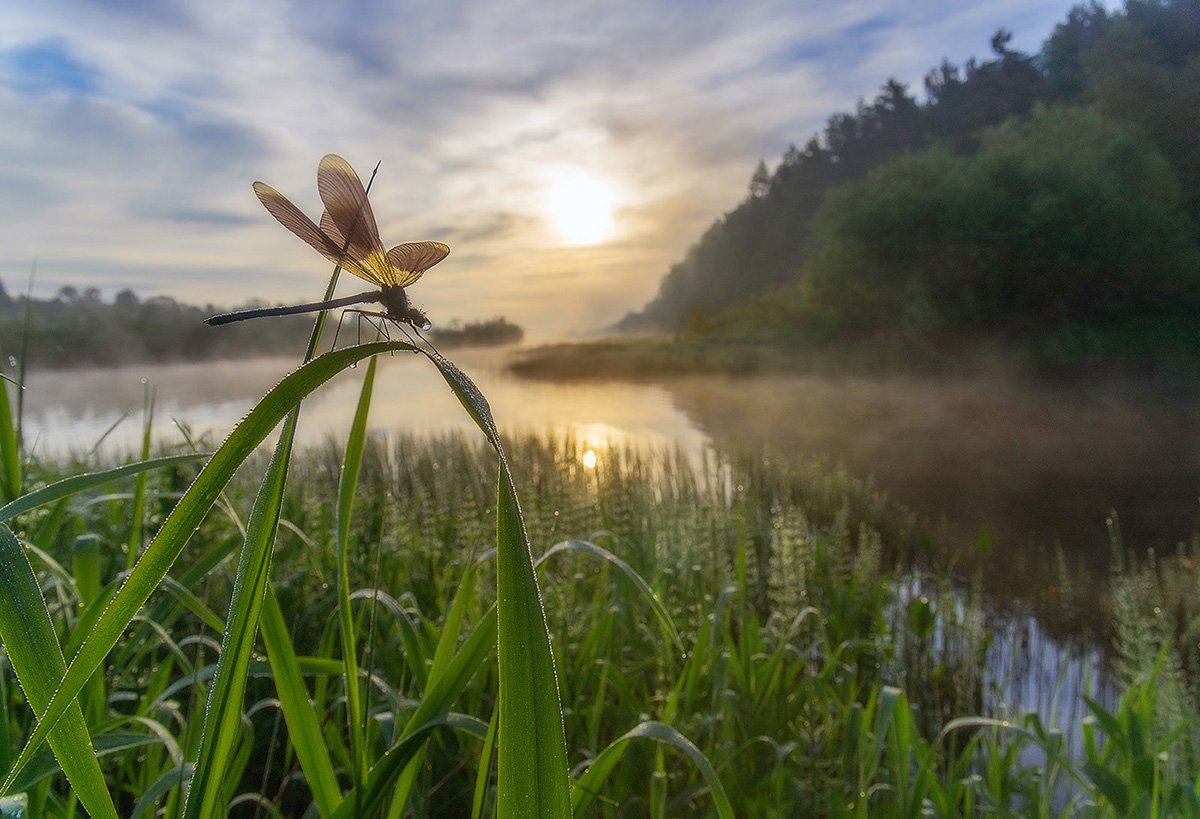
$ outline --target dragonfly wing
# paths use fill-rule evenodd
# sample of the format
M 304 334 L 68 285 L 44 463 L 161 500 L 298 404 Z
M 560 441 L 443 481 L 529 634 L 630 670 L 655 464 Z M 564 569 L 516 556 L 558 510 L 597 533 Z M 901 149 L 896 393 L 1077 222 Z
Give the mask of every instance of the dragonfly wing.
M 327 210 L 323 211 L 318 225 L 321 232 L 325 234 L 339 249 L 345 245 L 345 239 L 340 230 L 334 222 Z
M 393 269 L 393 273 L 396 279 L 395 284 L 402 286 L 411 285 L 419 279 L 425 271 L 446 258 L 451 250 L 445 243 L 431 241 L 423 241 L 400 244 L 388 251 L 387 259 Z
M 348 163 L 338 155 L 328 154 L 320 161 L 317 175 L 318 189 L 331 223 L 336 226 L 347 254 L 350 258 L 364 262 L 372 257 L 382 258 L 384 253 L 374 215 L 359 177 Z M 377 285 L 383 285 L 389 282 L 370 280 Z
M 340 255 L 340 246 L 335 246 L 328 236 L 292 203 L 274 188 L 261 182 L 254 182 L 253 188 L 257 196 L 267 210 L 285 227 L 328 259 L 337 262 Z
M 341 260 L 343 269 L 378 287 L 391 283 L 392 275 L 383 275 L 372 266 L 368 266 L 370 259 L 367 264 L 348 255 Z M 323 211 L 319 225 L 321 232 L 327 235 L 334 246 L 340 249 L 346 246 L 344 238 L 328 211 Z

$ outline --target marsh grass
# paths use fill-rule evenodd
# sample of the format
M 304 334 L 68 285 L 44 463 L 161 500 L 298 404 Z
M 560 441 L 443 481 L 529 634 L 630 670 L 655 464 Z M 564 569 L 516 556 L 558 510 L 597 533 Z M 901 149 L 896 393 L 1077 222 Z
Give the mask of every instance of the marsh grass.
M 112 805 L 112 815 L 182 815 L 184 786 L 211 783 L 211 810 L 238 816 L 528 815 L 511 803 L 512 760 L 534 768 L 526 731 L 503 723 L 499 650 L 497 529 L 521 527 L 533 549 L 556 672 L 551 688 L 571 775 L 570 807 L 559 804 L 544 815 L 943 816 L 1197 816 L 1195 656 L 1184 649 L 1195 642 L 1194 576 L 1159 562 L 1118 572 L 1113 581 L 1123 696 L 1083 702 L 1090 715 L 1081 725 L 1053 726 L 1043 715 L 989 715 L 983 664 L 992 634 L 979 592 L 935 574 L 914 576 L 898 559 L 914 538 L 912 517 L 845 473 L 796 461 L 616 447 L 600 451 L 594 469 L 583 466 L 581 441 L 527 434 L 506 440 L 505 471 L 497 472 L 494 447 L 460 436 L 391 439 L 364 434 L 373 370 L 367 367 L 360 410 L 346 441 L 289 454 L 287 483 L 266 481 L 279 460 L 245 450 L 212 500 L 214 509 L 116 636 L 95 674 L 76 677 L 74 703 L 49 736 L 54 753 L 31 754 L 9 787 L 34 815 L 70 816 L 76 799 Z M 211 465 L 187 452 L 53 484 L 71 465 L 22 463 L 18 486 L 40 487 L 6 506 L 24 548 L 8 546 L 10 595 L 4 613 L 9 622 L 43 610 L 42 629 L 75 664 L 112 607 L 144 514 L 149 553 Z M 229 737 L 215 741 L 211 710 L 246 569 L 243 544 L 253 541 L 265 491 L 278 508 L 257 639 L 244 640 L 238 691 L 225 695 Z M 45 713 L 63 676 L 62 667 L 20 690 L 11 672 L 23 645 L 5 628 L 0 766 L 10 771 L 35 728 L 30 707 Z M 519 520 L 503 507 L 505 473 L 522 502 Z M 1068 733 L 1083 735 L 1082 753 L 1071 751 Z M 202 762 L 215 742 L 225 758 Z

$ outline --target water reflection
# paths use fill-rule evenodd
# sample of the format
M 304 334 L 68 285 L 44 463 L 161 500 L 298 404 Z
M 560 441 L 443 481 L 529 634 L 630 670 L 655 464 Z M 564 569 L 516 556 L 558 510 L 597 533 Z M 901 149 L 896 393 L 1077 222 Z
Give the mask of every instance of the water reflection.
M 622 383 L 559 384 L 521 380 L 506 374 L 504 351 L 463 351 L 454 358 L 485 392 L 503 432 L 568 433 L 596 458 L 610 445 L 680 449 L 696 458 L 714 441 L 721 447 L 748 447 L 828 461 L 872 480 L 891 497 L 917 511 L 942 542 L 959 551 L 964 574 L 982 569 L 986 586 L 1001 600 L 1029 601 L 1071 633 L 1096 620 L 1095 607 L 1104 597 L 1110 548 L 1105 523 L 1111 509 L 1118 512 L 1127 546 L 1169 552 L 1177 541 L 1189 539 L 1200 523 L 1200 411 L 1194 402 L 1154 398 L 1127 384 L 1073 391 L 1024 387 L 997 379 L 945 382 L 812 376 L 688 377 L 658 385 Z M 132 411 L 104 443 L 109 452 L 135 452 L 141 445 L 140 411 L 146 382 L 155 386 L 159 397 L 155 435 L 167 443 L 180 441 L 171 419 L 184 420 L 214 446 L 267 389 L 296 365 L 292 358 L 33 374 L 26 393 L 26 437 L 36 455 L 51 456 L 87 452 L 115 421 Z M 418 356 L 402 354 L 382 359 L 370 417 L 374 430 L 427 434 L 475 430 L 435 368 Z M 302 445 L 345 436 L 356 404 L 362 370 L 344 372 L 306 401 L 298 434 Z M 987 554 L 977 554 L 980 541 L 990 546 Z
M 271 358 L 237 362 L 131 366 L 101 370 L 33 373 L 26 391 L 26 437 L 34 454 L 51 458 L 88 452 L 112 425 L 130 413 L 104 441 L 105 452 L 130 453 L 140 448 L 143 393 L 147 382 L 157 389 L 155 436 L 167 444 L 181 439 L 171 419 L 181 420 L 217 444 L 258 399 L 296 365 L 295 359 Z M 505 353 L 493 351 L 455 351 L 454 360 L 482 389 L 503 432 L 570 433 L 584 445 L 598 451 L 611 445 L 667 448 L 676 445 L 697 453 L 708 441 L 663 387 L 626 384 L 571 386 L 520 381 L 504 372 Z M 433 434 L 475 429 L 437 370 L 425 359 L 409 354 L 381 358 L 369 418 L 373 430 Z M 305 401 L 297 436 L 302 445 L 344 436 L 353 418 L 363 373 L 362 369 L 343 372 Z
M 752 446 L 798 454 L 846 466 L 852 474 L 871 477 L 889 496 L 916 511 L 944 548 L 955 549 L 963 573 L 983 570 L 985 584 L 999 599 L 1031 602 L 1066 634 L 1101 626 L 1111 548 L 1107 520 L 1115 510 L 1125 546 L 1140 552 L 1152 548 L 1165 555 L 1200 527 L 1200 411 L 1194 401 L 1153 396 L 1135 384 L 1107 384 L 1072 390 L 1027 386 L 999 379 L 949 381 L 788 376 L 735 379 L 688 378 L 671 382 L 676 405 L 721 446 Z
M 701 459 L 713 443 L 824 460 L 872 480 L 893 498 L 915 509 L 951 548 L 962 549 L 962 573 L 980 572 L 993 604 L 1015 606 L 1008 617 L 989 623 L 995 639 L 986 665 L 1013 670 L 1012 678 L 991 680 L 999 696 L 989 704 L 1049 710 L 1079 707 L 1073 692 L 1096 689 L 1100 655 L 1078 635 L 1103 623 L 1109 541 L 1104 522 L 1110 510 L 1118 510 L 1129 546 L 1168 550 L 1175 541 L 1189 538 L 1200 523 L 1200 409 L 1192 402 L 1149 397 L 1126 384 L 1072 391 L 1024 387 L 1001 381 L 944 382 L 816 377 L 681 378 L 662 385 L 615 383 L 556 384 L 519 380 L 505 373 L 504 352 L 457 352 L 453 358 L 481 387 L 503 432 L 569 434 L 578 445 L 581 468 L 595 469 L 609 446 L 673 450 Z M 214 446 L 261 395 L 296 365 L 293 358 L 126 368 L 33 374 L 26 393 L 26 437 L 37 456 L 85 453 L 127 412 L 103 446 L 109 453 L 126 454 L 141 448 L 140 412 L 146 383 L 155 386 L 159 399 L 155 434 L 164 444 L 181 441 L 171 419 L 183 419 Z M 375 430 L 421 434 L 476 431 L 436 369 L 420 357 L 404 354 L 380 360 L 370 424 Z M 362 378 L 362 369 L 343 373 L 306 401 L 298 434 L 302 445 L 345 436 L 351 422 Z M 986 555 L 974 547 L 982 531 L 990 547 Z

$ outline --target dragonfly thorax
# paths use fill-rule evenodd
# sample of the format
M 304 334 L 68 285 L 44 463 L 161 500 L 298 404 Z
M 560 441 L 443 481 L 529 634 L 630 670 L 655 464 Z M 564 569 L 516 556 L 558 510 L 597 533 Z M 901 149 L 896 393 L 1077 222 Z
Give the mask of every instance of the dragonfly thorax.
M 420 310 L 413 307 L 403 287 L 399 286 L 386 286 L 381 289 L 379 299 L 389 319 L 398 322 L 406 322 L 420 329 L 428 329 L 431 325 L 427 316 Z

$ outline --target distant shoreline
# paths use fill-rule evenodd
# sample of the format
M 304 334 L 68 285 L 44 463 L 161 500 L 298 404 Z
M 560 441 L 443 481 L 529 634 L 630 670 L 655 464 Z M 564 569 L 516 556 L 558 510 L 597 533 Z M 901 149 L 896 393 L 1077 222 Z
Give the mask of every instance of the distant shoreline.
M 1200 362 L 1184 360 L 1149 368 L 1118 361 L 1097 362 L 1051 371 L 1023 357 L 1019 351 L 994 345 L 979 344 L 950 352 L 879 342 L 848 343 L 804 346 L 756 341 L 731 341 L 665 336 L 611 337 L 594 341 L 547 344 L 517 352 L 508 369 L 521 378 L 561 383 L 605 381 L 643 382 L 696 375 L 746 376 L 772 374 L 884 377 L 989 377 L 1069 385 L 1111 381 L 1139 383 L 1189 392 L 1197 390 Z

